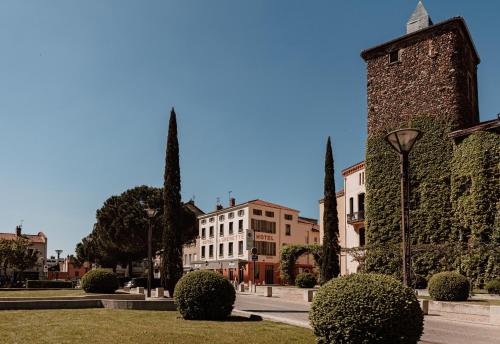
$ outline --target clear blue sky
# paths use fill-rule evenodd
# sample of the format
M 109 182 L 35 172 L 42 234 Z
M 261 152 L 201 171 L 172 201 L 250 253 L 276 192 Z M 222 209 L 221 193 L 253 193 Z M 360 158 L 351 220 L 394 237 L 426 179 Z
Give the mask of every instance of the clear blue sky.
M 166 135 L 169 110 L 174 105 L 178 115 L 183 198 L 187 200 L 195 194 L 197 204 L 204 210 L 212 210 L 218 196 L 226 205 L 229 189 L 239 201 L 260 198 L 302 210 L 302 216 L 318 217 L 318 200 L 322 194 L 324 148 L 327 136 L 332 136 L 338 188 L 341 184 L 340 170 L 364 159 L 366 125 L 365 64 L 359 56 L 361 50 L 402 35 L 407 21 L 417 2 L 413 0 L 369 1 L 295 1 L 289 0 L 215 1 L 4 1 L 0 1 L 0 160 L 0 232 L 12 231 L 22 218 L 25 232 L 45 231 L 49 238 L 49 255 L 58 247 L 71 254 L 76 243 L 91 230 L 96 211 L 106 198 L 137 185 L 162 186 Z M 482 120 L 492 119 L 500 109 L 498 81 L 500 77 L 500 54 L 498 18 L 500 1 L 428 1 L 424 2 L 435 23 L 458 14 L 465 17 L 482 60 L 479 69 L 480 112 Z

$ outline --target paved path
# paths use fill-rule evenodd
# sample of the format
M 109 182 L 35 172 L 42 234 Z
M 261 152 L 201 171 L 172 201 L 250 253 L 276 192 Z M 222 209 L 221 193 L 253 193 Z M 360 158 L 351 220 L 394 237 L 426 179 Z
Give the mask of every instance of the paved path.
M 421 344 L 500 344 L 500 326 L 483 325 L 451 320 L 438 316 L 425 316 L 424 331 Z M 287 301 L 276 297 L 269 298 L 248 294 L 237 294 L 235 309 L 255 314 L 271 320 L 283 322 L 294 325 L 306 327 L 310 327 L 308 320 L 308 313 L 310 305 L 306 303 L 294 302 Z

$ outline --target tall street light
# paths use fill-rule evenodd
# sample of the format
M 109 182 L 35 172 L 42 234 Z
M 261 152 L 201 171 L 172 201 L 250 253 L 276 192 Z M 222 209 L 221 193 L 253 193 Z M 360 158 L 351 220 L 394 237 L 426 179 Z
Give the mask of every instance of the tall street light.
M 156 216 L 157 212 L 157 209 L 147 208 L 145 210 L 149 218 L 148 237 L 148 267 L 147 290 L 147 297 L 151 297 L 151 288 L 153 276 L 152 252 L 152 219 Z
M 410 194 L 409 177 L 409 154 L 416 141 L 421 137 L 421 133 L 418 129 L 406 128 L 393 131 L 387 134 L 385 139 L 400 156 L 401 174 L 401 189 L 402 229 L 403 257 L 403 284 L 406 286 L 411 286 L 411 240 L 409 220 L 409 199 Z
M 63 251 L 64 250 L 58 249 L 55 250 L 55 251 L 57 255 L 57 265 L 56 276 L 56 280 L 59 279 L 59 274 L 60 266 L 59 262 L 60 256 Z

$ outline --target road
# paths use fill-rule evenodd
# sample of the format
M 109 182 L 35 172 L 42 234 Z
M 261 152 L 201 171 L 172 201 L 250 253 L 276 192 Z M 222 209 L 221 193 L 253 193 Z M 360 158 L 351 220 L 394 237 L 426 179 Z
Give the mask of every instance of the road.
M 421 344 L 500 344 L 500 326 L 494 326 L 451 320 L 438 316 L 425 316 L 424 327 L 424 333 L 421 339 Z M 270 320 L 281 321 L 291 324 L 305 327 L 309 327 L 308 318 L 309 304 L 302 302 L 293 302 L 284 300 L 276 297 L 268 298 L 260 296 L 245 294 L 238 294 L 236 300 L 235 309 L 248 312 L 259 315 Z

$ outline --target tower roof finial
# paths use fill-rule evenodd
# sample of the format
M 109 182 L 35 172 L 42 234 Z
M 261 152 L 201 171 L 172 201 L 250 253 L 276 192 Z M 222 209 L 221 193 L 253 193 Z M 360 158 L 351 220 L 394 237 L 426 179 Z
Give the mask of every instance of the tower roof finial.
M 410 17 L 407 23 L 407 34 L 414 32 L 427 27 L 433 24 L 431 19 L 429 15 L 422 2 L 423 1 L 419 1 L 414 11 Z

